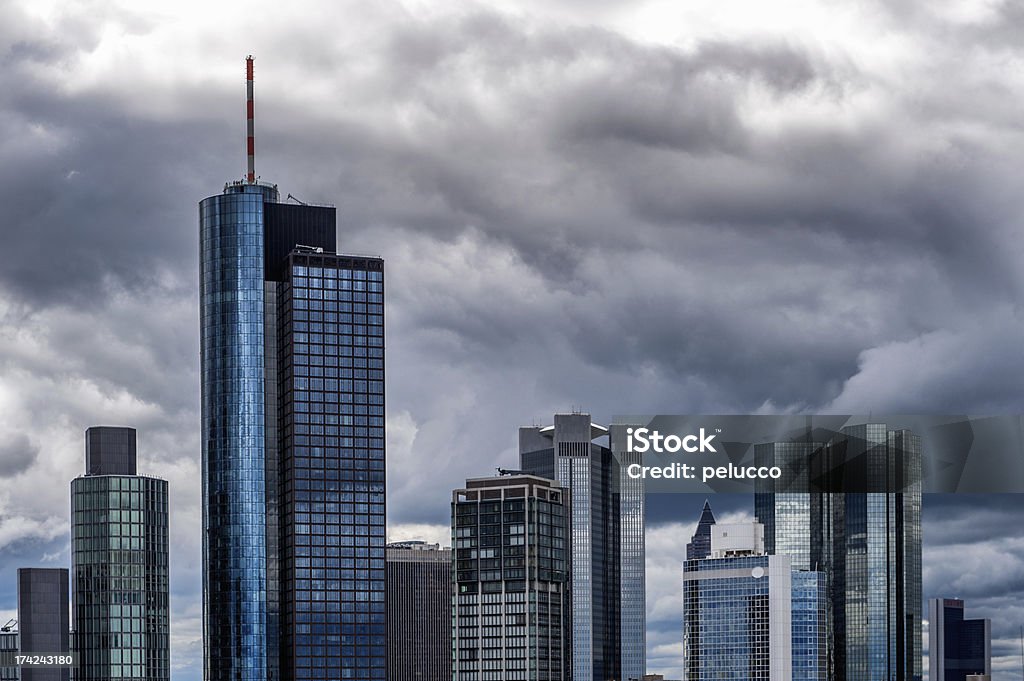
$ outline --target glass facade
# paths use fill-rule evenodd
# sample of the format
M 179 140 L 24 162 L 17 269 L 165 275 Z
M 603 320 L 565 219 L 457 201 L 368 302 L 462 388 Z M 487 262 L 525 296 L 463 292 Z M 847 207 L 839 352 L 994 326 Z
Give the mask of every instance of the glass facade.
M 113 681 L 124 679 L 166 680 L 170 678 L 169 642 L 168 491 L 167 481 L 142 476 L 106 475 L 86 475 L 71 482 L 72 522 L 73 605 L 72 612 L 79 663 L 75 678 L 80 680 Z
M 204 500 L 204 655 L 207 681 L 253 681 L 301 679 L 381 679 L 385 677 L 383 260 L 336 255 L 335 208 L 278 202 L 277 186 L 239 182 L 200 203 L 203 494 Z
M 810 544 L 807 540 L 808 527 L 806 523 L 811 516 L 811 497 L 809 486 L 812 455 L 821 450 L 821 443 L 782 442 L 755 445 L 755 466 L 781 467 L 783 474 L 779 480 L 759 479 L 755 481 L 755 516 L 765 527 L 766 553 L 788 555 L 795 570 L 810 570 L 812 566 Z
M 792 677 L 791 598 L 791 571 L 788 559 L 783 556 L 752 555 L 724 558 L 713 558 L 685 561 L 683 572 L 683 676 L 690 681 L 720 680 L 725 681 L 789 681 Z
M 987 619 L 964 619 L 964 601 L 959 599 L 929 599 L 929 673 L 931 681 L 966 681 L 973 675 L 991 674 L 991 621 Z
M 576 681 L 641 678 L 645 670 L 645 638 L 646 616 L 645 590 L 644 491 L 643 481 L 627 477 L 624 469 L 631 463 L 639 463 L 639 455 L 616 448 L 615 452 L 592 441 L 610 434 L 608 429 L 592 423 L 588 414 L 557 414 L 551 427 L 520 429 L 520 468 L 553 479 L 569 491 L 570 507 L 571 608 L 572 631 L 571 652 L 572 678 Z M 621 439 L 613 436 L 609 439 L 616 444 Z
M 457 681 L 569 681 L 566 633 L 569 629 L 567 576 L 569 570 L 565 492 L 548 479 L 526 475 L 467 481 L 467 488 L 453 492 L 452 515 L 452 537 L 455 566 L 455 592 L 452 605 L 452 680 Z
M 883 423 L 847 427 L 827 443 L 772 443 L 754 448 L 760 466 L 773 459 L 791 476 L 772 488 L 762 487 L 755 493 L 755 514 L 765 525 L 767 549 L 793 556 L 796 566 L 821 568 L 831 576 L 829 585 L 834 677 L 837 681 L 921 681 L 921 660 L 922 571 L 921 566 L 921 438 L 907 430 L 889 431 Z M 821 491 L 808 494 L 795 491 L 815 486 Z
M 268 637 L 266 496 L 264 370 L 264 200 L 277 202 L 277 187 L 251 184 L 230 186 L 223 193 L 200 202 L 200 319 L 201 341 L 204 599 L 204 665 L 206 681 L 268 681 L 268 648 L 277 644 Z
M 285 278 L 277 288 L 278 360 L 281 458 L 278 481 L 281 635 L 281 672 L 284 679 L 382 679 L 386 678 L 384 384 L 383 263 L 380 259 L 294 252 L 288 257 Z
M 816 571 L 793 571 L 792 576 L 792 647 L 793 681 L 825 681 L 829 678 L 828 674 L 829 648 L 829 604 L 828 581 L 825 573 Z
M 631 679 L 641 680 L 646 672 L 646 599 L 645 584 L 646 570 L 645 537 L 645 499 L 643 479 L 629 477 L 626 472 L 631 464 L 642 465 L 642 454 L 618 449 L 613 446 L 614 461 L 618 476 L 620 566 L 619 570 L 620 596 L 619 630 L 621 659 L 620 679 L 627 681 Z M 616 443 L 619 439 L 613 436 L 611 442 Z

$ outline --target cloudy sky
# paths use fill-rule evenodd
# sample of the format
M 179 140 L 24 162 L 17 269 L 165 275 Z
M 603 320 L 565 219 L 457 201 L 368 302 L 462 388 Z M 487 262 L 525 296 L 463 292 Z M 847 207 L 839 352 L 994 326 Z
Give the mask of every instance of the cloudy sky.
M 166 3 L 17 1 L 0 4 L 0 503 L 0 617 L 12 613 L 16 566 L 68 564 L 68 481 L 83 468 L 83 429 L 92 424 L 137 426 L 143 472 L 169 479 L 172 491 L 174 674 L 181 681 L 200 679 L 197 202 L 244 173 L 244 56 L 256 56 L 257 173 L 302 200 L 337 204 L 342 249 L 384 255 L 387 264 L 389 521 L 392 538 L 444 538 L 448 491 L 464 478 L 515 464 L 515 429 L 576 406 L 604 420 L 618 413 L 926 412 L 1019 413 L 1024 410 L 1023 174 L 1024 12 L 1018 2 L 991 0 L 630 0 L 439 0 L 406 2 Z M 1018 500 L 973 499 L 926 503 L 926 594 L 966 596 L 972 614 L 993 616 L 1001 667 L 1017 669 L 1012 637 L 1024 614 L 1024 540 Z M 652 516 L 650 534 L 651 670 L 678 675 L 678 556 L 704 499 L 691 499 Z M 724 501 L 719 514 L 742 517 L 747 501 Z M 940 565 L 949 550 L 962 558 L 955 571 Z

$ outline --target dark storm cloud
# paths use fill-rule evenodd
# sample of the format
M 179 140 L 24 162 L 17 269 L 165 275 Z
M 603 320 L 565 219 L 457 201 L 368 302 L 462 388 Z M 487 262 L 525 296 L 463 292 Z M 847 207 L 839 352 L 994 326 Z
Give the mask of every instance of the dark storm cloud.
M 393 249 L 383 225 L 441 238 L 435 249 L 453 248 L 467 229 L 477 230 L 487 249 L 507 244 L 527 275 L 539 278 L 544 296 L 519 310 L 458 291 L 445 291 L 445 306 L 420 306 L 414 323 L 457 336 L 461 362 L 523 361 L 514 354 L 495 357 L 493 351 L 539 333 L 570 338 L 578 356 L 613 374 L 645 364 L 683 380 L 688 375 L 712 386 L 712 401 L 729 400 L 733 409 L 752 409 L 765 402 L 812 407 L 833 399 L 869 349 L 893 340 L 915 338 L 1012 297 L 1020 285 L 1005 231 L 1011 213 L 994 209 L 1016 191 L 1004 150 L 951 134 L 942 143 L 918 149 L 914 128 L 944 125 L 942 109 L 903 111 L 899 92 L 890 93 L 897 116 L 842 125 L 786 126 L 768 135 L 759 131 L 756 118 L 741 117 L 750 84 L 762 83 L 769 101 L 825 101 L 841 108 L 873 83 L 845 62 L 835 64 L 785 44 L 706 45 L 692 52 L 639 46 L 602 30 L 526 30 L 505 19 L 485 15 L 468 18 L 443 34 L 427 22 L 403 27 L 384 72 L 394 107 L 409 114 L 386 135 L 360 135 L 350 127 L 334 134 L 346 166 L 340 203 L 352 229 L 349 243 L 378 243 L 377 253 Z M 494 293 L 515 296 L 514 282 Z
M 388 3 L 357 11 L 345 4 L 233 16 L 232 36 L 206 11 L 176 23 L 144 11 L 90 3 L 60 9 L 44 20 L 9 4 L 0 10 L 0 231 L 0 405 L 47 455 L 18 465 L 23 489 L 7 488 L 3 541 L 60 541 L 66 490 L 52 486 L 81 470 L 81 430 L 97 421 L 134 421 L 147 469 L 172 479 L 176 650 L 184 677 L 197 678 L 198 543 L 197 202 L 240 174 L 243 164 L 241 55 L 257 56 L 257 173 L 304 200 L 337 203 L 342 250 L 384 254 L 388 270 L 389 523 L 448 523 L 448 489 L 498 466 L 516 467 L 515 427 L 578 406 L 605 422 L 615 414 L 801 410 L 1002 412 L 1020 410 L 1024 359 L 1020 262 L 1019 83 L 1000 66 L 1020 56 L 1013 30 L 1020 9 L 1007 2 L 987 21 L 957 27 L 908 2 L 877 14 L 882 57 L 777 32 L 741 38 L 713 30 L 680 48 L 641 43 L 612 29 L 534 14 L 503 14 L 474 4 L 455 12 L 419 13 Z M 1016 566 L 1016 558 L 970 538 L 972 517 L 1011 537 L 1010 516 L 982 501 L 936 514 L 934 540 Z M 693 511 L 652 503 L 652 529 L 666 551 L 699 515 L 700 498 Z M 675 665 L 678 628 L 659 618 L 651 632 L 657 660 Z M 1017 572 L 990 590 L 979 565 L 971 597 L 994 613 Z M 210 64 L 237 58 L 239 78 L 221 80 Z M 953 574 L 932 572 L 934 589 L 961 588 Z M 600 16 L 612 16 L 626 4 L 607 2 Z M 176 59 L 202 65 L 190 72 L 174 69 Z M 890 35 L 913 57 L 891 54 Z M 659 612 L 678 611 L 670 594 Z M 677 583 L 677 566 L 658 577 Z
M 32 465 L 39 453 L 39 446 L 31 442 L 26 434 L 18 434 L 4 438 L 0 443 L 0 476 L 12 476 L 24 471 Z

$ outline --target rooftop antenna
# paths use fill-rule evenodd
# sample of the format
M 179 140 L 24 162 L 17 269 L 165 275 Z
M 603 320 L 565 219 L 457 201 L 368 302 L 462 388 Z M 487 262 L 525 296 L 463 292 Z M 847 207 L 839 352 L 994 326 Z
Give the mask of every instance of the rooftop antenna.
M 247 182 L 251 184 L 255 183 L 254 156 L 254 108 L 253 85 L 253 58 L 250 54 L 246 59 L 247 115 Z

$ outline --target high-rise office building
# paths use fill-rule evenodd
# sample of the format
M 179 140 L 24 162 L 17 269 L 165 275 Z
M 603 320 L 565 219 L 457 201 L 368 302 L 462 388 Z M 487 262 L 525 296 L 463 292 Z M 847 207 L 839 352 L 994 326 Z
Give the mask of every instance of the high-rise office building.
M 504 477 L 472 479 L 452 494 L 452 536 L 455 564 L 455 597 L 452 610 L 451 649 L 454 681 L 570 681 L 567 653 L 569 630 L 568 612 L 570 597 L 567 580 L 569 561 L 567 536 L 569 511 L 566 491 L 550 480 L 532 475 L 516 474 Z
M 72 537 L 72 581 L 74 646 L 79 658 L 75 681 L 116 681 L 142 678 L 153 681 L 170 679 L 168 488 L 166 480 L 136 475 L 136 430 L 122 427 L 91 427 L 86 432 L 86 474 L 71 481 Z
M 712 527 L 715 525 L 716 521 L 708 500 L 706 499 L 694 534 L 686 547 L 686 560 L 693 560 L 710 557 Z
M 0 664 L 0 681 L 17 681 L 19 677 L 19 667 L 13 664 L 14 660 L 11 656 L 17 654 L 19 650 L 19 635 L 16 630 L 12 630 L 10 623 L 0 630 L 0 655 L 10 661 L 11 665 Z
M 591 421 L 589 413 L 557 414 L 551 427 L 521 427 L 519 434 L 520 464 L 521 469 L 554 480 L 569 492 L 572 624 L 571 663 L 573 681 L 598 681 L 640 679 L 645 671 L 644 487 L 642 479 L 634 479 L 625 474 L 629 464 L 640 463 L 640 454 L 617 448 L 626 439 Z M 608 436 L 614 449 L 594 441 Z
M 929 600 L 929 678 L 933 681 L 966 681 L 974 675 L 991 675 L 991 621 L 987 619 L 964 619 L 964 600 L 937 598 Z
M 793 571 L 788 556 L 765 554 L 763 526 L 757 523 L 734 525 L 715 525 L 712 530 L 712 548 L 708 557 L 686 560 L 683 567 L 683 676 L 689 681 L 826 681 L 828 652 L 827 585 L 823 572 Z
M 200 313 L 201 323 L 204 589 L 204 664 L 207 681 L 254 681 L 304 679 L 382 679 L 386 676 L 383 260 L 377 257 L 337 255 L 334 207 L 281 203 L 277 186 L 258 181 L 253 168 L 251 117 L 252 63 L 249 59 L 250 147 L 248 176 L 200 202 Z
M 419 541 L 391 543 L 386 550 L 387 566 L 388 681 L 452 681 L 452 549 Z
M 798 570 L 794 569 L 792 573 L 791 604 L 791 620 L 793 681 L 825 681 L 829 679 L 830 635 L 830 606 L 829 585 L 826 573 L 819 571 Z
M 812 568 L 828 572 L 832 629 L 834 677 L 837 681 L 921 681 L 921 439 L 909 430 L 888 430 L 885 424 L 868 424 L 845 427 L 825 442 L 773 443 L 754 447 L 758 465 L 779 465 L 786 473 L 781 481 L 759 483 L 755 495 L 755 514 L 766 526 L 766 548 L 777 553 L 791 556 L 796 568 Z
M 18 603 L 19 649 L 22 654 L 41 653 L 68 653 L 70 624 L 68 607 L 69 601 L 69 572 L 67 568 L 18 568 Z M 70 677 L 70 667 L 22 667 L 20 673 L 22 681 L 68 681 Z
M 809 491 L 813 456 L 820 455 L 822 444 L 812 442 L 779 442 L 755 444 L 755 465 L 776 466 L 782 470 L 782 477 L 776 480 L 757 481 L 757 489 L 766 492 L 755 495 L 755 516 L 765 527 L 766 551 L 771 554 L 788 555 L 795 570 L 808 570 L 812 568 L 810 532 L 821 533 L 820 514 L 812 514 L 812 505 L 819 511 L 820 499 L 813 499 Z M 813 529 L 806 524 L 812 517 L 818 523 Z

